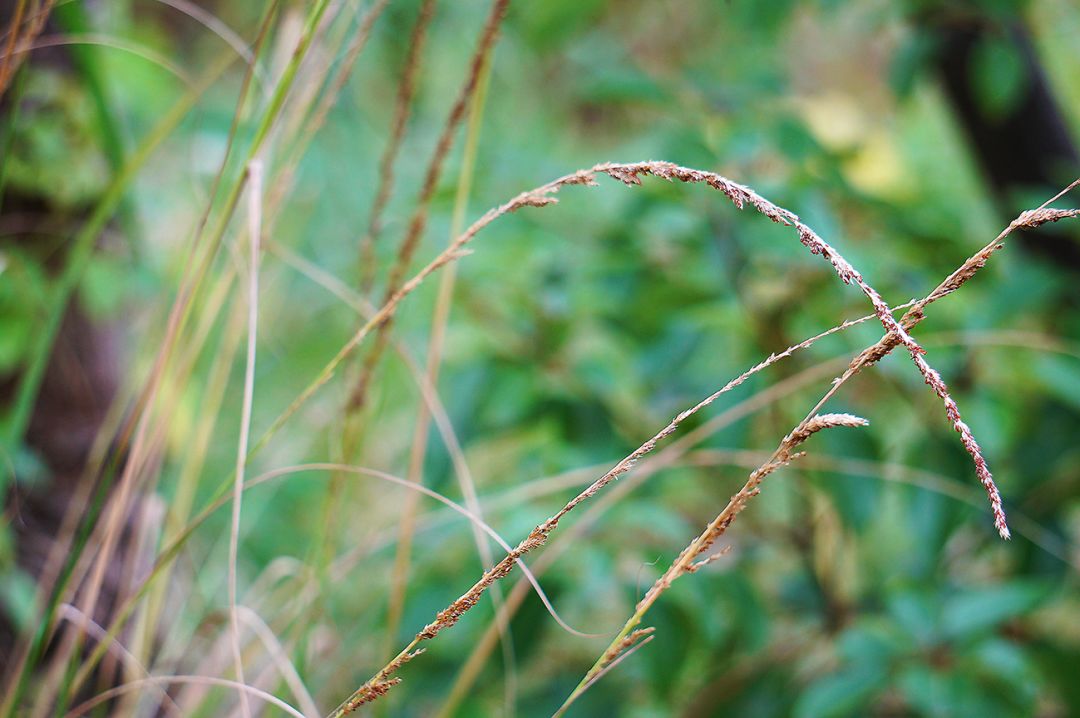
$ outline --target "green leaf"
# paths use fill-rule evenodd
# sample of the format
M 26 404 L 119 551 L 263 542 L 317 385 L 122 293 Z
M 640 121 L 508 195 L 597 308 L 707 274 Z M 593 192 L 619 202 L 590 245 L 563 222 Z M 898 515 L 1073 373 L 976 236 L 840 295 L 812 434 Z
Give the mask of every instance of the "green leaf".
M 904 698 L 909 705 L 917 710 L 919 714 L 930 716 L 949 716 L 949 709 L 946 700 L 948 693 L 947 686 L 948 680 L 947 676 L 933 671 L 925 665 L 919 664 L 910 666 L 903 671 L 899 677 L 898 682 Z
M 985 113 L 991 117 L 1000 117 L 1008 113 L 1019 99 L 1026 88 L 1026 77 L 1023 57 L 1018 49 L 1006 38 L 987 38 L 976 47 L 972 59 L 971 69 L 972 75 L 971 80 L 976 99 Z
M 985 633 L 1005 621 L 1028 613 L 1049 597 L 1049 590 L 1042 584 L 1014 582 L 1000 586 L 960 592 L 948 598 L 943 606 L 942 631 L 945 636 L 954 639 L 966 638 Z
M 1031 704 L 1035 701 L 1041 682 L 1039 674 L 1023 647 L 1007 640 L 994 638 L 980 643 L 973 652 L 980 673 L 987 674 L 983 680 L 988 681 L 994 686 L 997 694 L 1007 697 L 1010 702 L 1027 713 L 1031 712 Z
M 888 612 L 904 633 L 912 638 L 920 645 L 928 645 L 932 643 L 937 632 L 940 608 L 926 592 L 903 591 L 889 597 L 887 602 Z
M 1080 409 L 1080 363 L 1073 358 L 1049 354 L 1044 354 L 1036 357 L 1033 363 L 1033 375 L 1049 394 L 1067 403 L 1072 407 Z
M 870 695 L 884 687 L 886 674 L 876 666 L 864 665 L 856 665 L 822 678 L 812 683 L 796 702 L 794 714 L 797 718 L 825 718 L 844 715 L 863 704 Z
M 838 639 L 838 645 L 841 655 L 850 663 L 884 669 L 905 648 L 894 634 L 881 625 L 873 625 L 866 621 L 862 622 L 844 631 Z

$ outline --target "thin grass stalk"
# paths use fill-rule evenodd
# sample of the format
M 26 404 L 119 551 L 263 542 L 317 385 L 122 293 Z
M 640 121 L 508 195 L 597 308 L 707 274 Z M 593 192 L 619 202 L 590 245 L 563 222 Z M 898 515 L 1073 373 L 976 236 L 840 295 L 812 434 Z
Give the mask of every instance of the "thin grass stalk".
M 277 131 L 279 139 L 274 142 L 276 154 L 282 155 L 286 154 L 288 142 L 303 135 L 306 122 L 310 119 L 331 75 L 331 70 L 347 39 L 354 34 L 349 19 L 338 22 L 346 8 L 359 12 L 362 4 L 353 0 L 332 0 L 316 30 L 316 38 L 295 84 L 296 89 L 286 105 L 279 121 Z M 286 57 L 278 57 L 279 64 L 284 64 Z
M 64 310 L 88 263 L 93 243 L 121 201 L 128 185 L 155 150 L 173 131 L 202 95 L 235 60 L 231 53 L 215 64 L 200 83 L 181 97 L 151 131 L 129 158 L 123 170 L 114 177 L 89 219 L 73 240 L 73 250 L 55 288 L 54 302 L 30 351 L 26 367 L 17 387 L 11 415 L 3 428 L 2 445 L 9 452 L 24 435 Z M 45 616 L 17 670 L 18 680 L 6 694 L 0 715 L 10 717 L 26 689 L 30 669 L 40 657 L 51 621 L 67 579 L 62 577 L 47 603 Z
M 268 649 L 274 666 L 284 681 L 292 691 L 307 718 L 317 718 L 321 715 L 310 693 L 304 684 L 295 666 L 289 657 L 286 651 L 269 626 L 254 610 L 242 605 L 239 609 L 239 615 L 242 620 L 249 625 L 253 632 Z
M 286 152 L 287 157 L 282 163 L 268 195 L 267 208 L 270 214 L 268 228 L 272 227 L 274 216 L 274 208 L 281 206 L 286 195 L 291 188 L 296 169 L 314 137 L 322 127 L 329 113 L 342 93 L 357 59 L 366 45 L 374 25 L 388 4 L 389 0 L 377 0 L 365 14 L 333 78 L 328 80 L 320 99 L 311 112 L 300 124 L 302 131 Z
M 166 71 L 190 89 L 193 82 L 181 66 L 173 62 L 165 55 L 154 50 L 148 46 L 126 40 L 113 35 L 85 32 L 52 34 L 19 48 L 16 53 L 22 55 L 38 50 L 52 47 L 69 46 L 75 49 L 91 46 L 99 46 L 121 51 L 142 59 Z
M 248 229 L 250 258 L 247 286 L 247 344 L 240 430 L 238 439 L 229 547 L 228 574 L 228 589 L 231 635 L 235 674 L 239 683 L 245 683 L 240 645 L 240 630 L 237 609 L 237 570 L 240 526 L 243 492 L 253 400 L 257 340 L 260 245 L 262 210 L 263 173 L 261 160 L 257 159 L 248 165 L 249 183 L 249 225 Z M 242 693 L 240 697 L 241 713 L 246 718 L 250 718 L 251 710 L 247 695 Z
M 258 698 L 269 705 L 273 705 L 295 718 L 307 718 L 304 714 L 286 702 L 263 690 L 234 681 L 206 676 L 183 675 L 158 676 L 132 681 L 105 691 L 75 707 L 65 714 L 65 718 L 76 718 L 89 712 L 96 707 L 116 697 L 152 686 L 171 685 L 205 685 L 230 688 L 237 692 Z
M 651 162 L 634 164 L 605 164 L 561 178 L 494 210 L 474 224 L 474 228 L 520 206 L 543 206 L 555 200 L 549 196 L 563 186 L 574 184 L 594 184 L 593 174 L 602 172 L 629 185 L 640 184 L 640 175 L 652 175 L 691 183 L 704 182 L 724 193 L 739 207 L 749 204 L 775 222 L 795 227 L 802 243 L 814 253 L 823 255 L 845 283 L 855 283 L 870 299 L 879 320 L 888 332 L 894 333 L 896 344 L 904 343 L 927 382 L 945 402 L 947 413 L 962 437 L 965 448 L 975 459 L 977 474 L 990 496 L 996 526 L 1004 539 L 1009 536 L 999 498 L 981 454 L 940 378 L 920 356 L 926 352 L 899 325 L 879 295 L 846 260 L 792 213 L 769 202 L 751 190 L 712 173 L 691 170 L 666 163 Z M 640 454 L 636 451 L 565 506 L 563 510 L 538 526 L 513 552 L 486 572 L 475 585 L 428 624 L 397 656 L 350 696 L 332 715 L 337 718 L 385 694 L 401 680 L 390 677 L 416 654 L 415 647 L 458 621 L 462 614 L 471 608 L 490 585 L 509 574 L 513 567 L 512 560 L 543 544 L 562 516 L 590 497 L 619 475 L 627 471 Z M 790 441 L 797 439 L 796 445 L 808 437 L 807 430 L 817 426 L 824 419 L 815 413 L 803 420 L 778 448 L 775 462 L 753 473 L 731 509 L 721 513 L 710 531 L 722 533 L 756 490 L 762 479 L 789 458 Z M 1041 210 L 1040 223 L 1077 215 L 1076 210 L 1058 210 L 1048 214 Z M 713 542 L 706 537 L 691 544 L 686 550 L 695 558 Z M 655 438 L 637 450 L 647 454 L 655 445 Z M 474 235 L 474 231 L 459 238 L 461 247 Z M 838 389 L 838 382 L 826 395 L 826 399 Z M 1026 217 L 1027 224 L 1035 223 L 1036 217 Z M 586 679 L 571 698 L 576 698 Z M 685 572 L 686 566 L 672 570 Z
M 891 462 L 877 462 L 813 453 L 799 459 L 800 465 L 809 469 L 851 476 L 873 478 L 886 482 L 905 484 L 950 498 L 976 508 L 983 508 L 984 500 L 980 490 L 956 484 L 950 477 L 920 468 Z M 1080 572 L 1080 558 L 1074 558 L 1075 552 L 1051 532 L 1022 512 L 1012 510 L 1009 523 L 1015 527 L 1015 532 L 1048 554 Z M 751 470 L 769 458 L 766 452 L 744 450 L 698 449 L 686 458 L 685 465 L 702 467 L 717 466 L 736 466 Z M 534 574 L 540 575 L 541 560 L 536 560 L 533 565 Z
M 72 240 L 72 248 L 67 262 L 55 286 L 52 306 L 29 352 L 25 370 L 18 384 L 11 414 L 3 428 L 3 447 L 9 452 L 23 436 L 38 393 L 50 352 L 65 309 L 74 289 L 79 283 L 88 264 L 94 243 L 121 202 L 131 182 L 160 144 L 171 135 L 180 122 L 194 106 L 196 102 L 236 59 L 231 53 L 219 60 L 205 76 L 182 96 L 150 132 L 128 159 L 124 167 L 111 181 L 93 212 Z
M 146 389 L 144 407 L 157 395 L 164 366 L 190 314 L 193 299 L 219 247 L 246 180 L 246 171 L 233 185 L 226 198 L 224 208 L 216 228 L 208 237 L 209 246 L 183 284 L 170 312 L 165 335 Z M 90 577 L 88 606 L 94 606 L 107 558 L 116 542 L 118 522 L 130 499 L 138 473 L 139 459 L 148 428 L 147 417 L 145 413 L 138 423 L 130 457 L 119 483 L 119 489 L 111 505 L 112 510 L 105 523 L 103 550 Z M 310 11 L 304 32 L 275 89 L 274 95 L 257 128 L 245 162 L 245 166 L 258 156 L 279 113 L 320 20 L 328 5 L 328 0 L 320 0 Z M 265 36 L 265 31 L 277 5 L 276 0 L 269 7 L 260 37 Z M 95 650 L 79 675 L 87 675 L 89 665 L 94 665 L 101 654 Z M 195 257 L 203 235 L 199 232 L 191 249 L 191 258 Z M 250 70 L 246 75 L 245 89 L 251 76 Z
M 607 509 L 659 471 L 674 466 L 696 446 L 717 432 L 774 402 L 832 373 L 836 359 L 818 364 L 775 384 L 730 408 L 652 454 L 642 457 L 631 472 L 610 491 L 598 500 L 577 522 L 549 544 L 533 564 L 533 570 L 538 576 L 595 523 Z M 467 695 L 493 645 L 496 632 L 489 628 L 460 672 L 445 703 L 440 707 L 439 718 L 447 718 L 455 713 L 459 702 Z M 690 410 L 696 412 L 723 394 L 742 384 L 756 373 L 825 337 L 847 328 L 877 318 L 872 314 L 842 324 L 792 346 L 752 367 Z M 525 596 L 516 583 L 508 598 L 507 621 L 511 618 Z
M 284 682 L 281 673 L 281 666 L 277 664 L 271 658 L 252 681 L 247 684 L 272 695 L 279 692 L 278 687 L 279 683 Z M 221 702 L 213 700 L 213 694 L 206 702 L 208 709 L 214 710 L 219 708 Z M 319 718 L 319 714 L 311 714 L 300 711 L 310 718 Z M 228 718 L 235 716 L 233 711 Z
M 240 35 L 236 32 L 218 16 L 207 10 L 187 0 L 156 0 L 160 3 L 172 8 L 198 22 L 220 38 L 233 49 L 244 62 L 253 67 L 254 77 L 265 92 L 268 88 L 269 80 L 263 67 L 259 65 L 257 57 L 248 46 Z
M 382 303 L 387 304 L 401 288 L 410 264 L 427 224 L 429 205 L 435 192 L 458 127 L 462 121 L 476 91 L 481 72 L 492 51 L 510 0 L 494 0 L 472 57 L 466 79 L 450 111 L 427 167 L 423 183 L 414 211 L 390 272 Z M 386 347 L 390 317 L 378 327 L 375 343 L 362 364 L 359 377 L 349 399 L 348 411 L 355 414 L 363 407 L 372 375 Z
M 27 0 L 17 0 L 15 10 L 8 27 L 7 34 L 7 40 L 3 55 L 0 59 L 0 97 L 2 97 L 7 88 L 14 73 L 11 65 L 15 56 L 14 49 L 19 39 Z
M 1063 341 L 1060 337 L 1038 331 L 1016 330 L 963 330 L 959 331 L 939 331 L 923 336 L 923 344 L 929 346 L 1000 347 L 1007 347 L 1053 353 L 1080 359 L 1080 342 Z
M 200 474 L 204 465 L 225 395 L 235 356 L 242 336 L 245 319 L 242 303 L 237 302 L 230 311 L 221 335 L 199 404 L 203 418 L 194 428 L 194 436 L 183 442 L 186 448 L 179 470 L 174 493 L 170 501 L 162 532 L 162 543 L 168 545 L 186 524 L 190 516 Z M 141 660 L 148 661 L 154 634 L 166 597 L 172 568 L 164 572 L 150 590 L 134 628 L 133 649 Z M 233 273 L 228 273 L 219 279 L 218 286 L 212 291 L 203 315 L 207 317 L 218 314 L 232 285 Z
M 315 26 L 312 43 L 293 83 L 293 88 L 286 101 L 272 131 L 275 155 L 284 155 L 290 142 L 304 133 L 304 121 L 310 117 L 320 98 L 320 94 L 330 76 L 334 61 L 350 34 L 350 25 L 349 21 L 337 22 L 346 6 L 358 9 L 358 3 L 348 0 L 331 0 L 326 11 Z M 288 41 L 280 44 L 278 50 L 286 50 L 275 58 L 279 65 L 285 65 L 288 59 Z M 271 228 L 269 211 L 272 205 L 265 201 L 267 213 L 263 223 L 268 232 Z M 302 8 L 298 7 L 290 9 L 290 14 L 300 17 Z M 274 159 L 279 175 L 281 170 L 280 159 Z M 283 30 L 291 24 L 286 21 L 282 27 Z
M 411 492 L 405 497 L 399 521 L 398 544 L 391 577 L 387 619 L 385 654 L 388 658 L 402 618 L 411 560 L 411 549 L 419 496 Z M 449 242 L 461 233 L 471 189 L 490 68 L 486 62 L 482 69 L 477 91 L 471 103 L 467 132 L 451 223 Z M 453 293 L 456 265 L 449 265 L 442 275 L 431 322 L 425 371 L 425 382 L 433 388 L 437 388 L 445 335 Z M 429 434 L 431 415 L 425 402 L 418 406 L 413 432 L 407 476 L 410 481 L 421 483 Z M 485 540 L 477 544 L 483 547 L 481 557 L 484 565 L 490 565 L 492 558 Z M 470 505 L 470 510 L 477 511 L 479 506 Z
M 67 622 L 84 624 L 83 630 L 97 640 L 104 639 L 105 631 L 101 626 L 69 604 L 61 604 L 59 615 L 60 619 Z M 139 675 L 140 679 L 151 676 L 146 667 L 124 646 L 119 641 L 113 640 L 110 646 L 110 655 L 115 655 L 126 669 Z M 177 705 L 163 688 L 159 688 L 162 710 L 169 715 L 179 717 L 180 713 Z
M 622 655 L 645 635 L 637 629 L 646 613 L 664 592 L 680 577 L 698 570 L 709 562 L 709 558 L 701 558 L 727 530 L 751 499 L 760 493 L 760 487 L 765 478 L 798 457 L 795 450 L 813 434 L 825 429 L 840 426 L 852 427 L 868 425 L 865 419 L 845 414 L 825 414 L 812 417 L 802 422 L 782 440 L 779 446 L 768 459 L 752 472 L 745 483 L 724 508 L 708 525 L 705 530 L 686 547 L 664 573 L 655 582 L 638 604 L 634 612 L 605 650 L 552 717 L 557 718 L 565 714 L 572 703 Z
M 733 380 L 724 388 L 680 414 L 652 438 L 618 463 L 569 502 L 561 510 L 539 525 L 512 551 L 501 561 L 486 572 L 476 584 L 446 609 L 442 611 L 392 660 L 356 691 L 331 714 L 332 718 L 340 718 L 364 704 L 378 699 L 401 681 L 392 675 L 419 653 L 415 651 L 421 642 L 432 639 L 441 631 L 454 625 L 479 599 L 490 586 L 510 573 L 516 561 L 530 551 L 544 544 L 564 516 L 586 500 L 597 494 L 614 479 L 626 473 L 644 456 L 652 451 L 660 441 L 673 433 L 681 423 L 745 379 L 755 369 Z
M 655 601 L 678 577 L 694 570 L 694 561 L 723 534 L 752 497 L 758 494 L 762 479 L 793 458 L 792 450 L 813 433 L 812 424 L 822 416 L 816 413 L 859 368 L 878 360 L 904 341 L 902 329 L 888 333 L 879 342 L 856 356 L 843 376 L 834 381 L 830 389 L 811 411 L 781 443 L 771 457 L 752 473 L 744 486 L 699 537 L 688 546 L 665 573 L 658 579 L 613 641 L 554 715 L 553 718 L 563 715 L 570 706 L 626 647 L 623 643 L 640 623 L 644 615 Z M 1046 206 L 1080 183 L 1080 178 L 1037 209 L 1023 213 L 990 243 L 970 258 L 925 298 L 914 304 L 904 315 L 901 322 L 910 322 L 912 326 L 924 317 L 923 309 L 931 302 L 954 291 L 983 267 L 991 254 L 1002 247 L 1001 241 L 1019 226 L 1033 228 L 1042 224 L 1080 215 L 1080 210 L 1047 210 Z M 984 480 L 985 462 L 980 466 L 981 453 L 970 434 L 936 372 L 924 365 L 918 366 L 922 356 L 912 350 L 912 357 L 930 385 L 946 403 L 947 412 L 961 434 L 966 448 L 975 458 L 981 481 L 989 494 L 997 528 L 1003 539 L 1010 537 L 993 479 Z
M 375 274 L 375 257 L 374 246 L 382 229 L 383 215 L 392 191 L 394 182 L 394 167 L 410 116 L 423 49 L 426 42 L 427 31 L 435 12 L 436 0 L 422 0 L 408 43 L 408 48 L 398 88 L 390 134 L 380 159 L 376 191 L 370 212 L 368 226 L 359 244 L 361 294 L 366 295 L 370 293 Z

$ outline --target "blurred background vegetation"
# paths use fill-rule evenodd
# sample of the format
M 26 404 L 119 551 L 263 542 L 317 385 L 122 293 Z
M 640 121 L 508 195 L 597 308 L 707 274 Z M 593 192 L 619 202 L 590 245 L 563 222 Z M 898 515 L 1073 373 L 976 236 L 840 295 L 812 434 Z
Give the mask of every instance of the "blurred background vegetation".
M 62 557 L 69 568 L 94 556 L 100 501 L 110 499 L 163 337 L 195 240 L 231 217 L 150 410 L 153 422 L 132 508 L 95 617 L 101 623 L 146 578 L 155 557 L 228 478 L 236 459 L 244 382 L 245 200 L 234 215 L 215 179 L 236 130 L 221 187 L 235 187 L 311 10 L 309 3 L 212 3 L 58 2 L 27 53 L 14 55 L 0 119 L 0 352 L 5 418 L 5 513 L 0 535 L 0 651 L 9 715 L 60 709 L 140 675 L 106 662 L 81 686 L 63 668 L 87 661 L 96 639 L 64 651 L 60 604 L 78 601 L 39 583 L 52 537 L 75 538 Z M 633 716 L 1080 715 L 1080 550 L 1080 233 L 1066 221 L 1017 238 L 960 292 L 933 305 L 917 332 L 983 446 L 1006 500 L 1015 539 L 998 540 L 968 455 L 906 356 L 891 356 L 850 383 L 828 408 L 867 417 L 871 427 L 815 436 L 804 459 L 774 475 L 728 535 L 731 555 L 675 585 L 645 618 L 656 638 L 588 690 L 572 714 Z M 895 305 L 925 294 L 1021 211 L 1039 205 L 1078 175 L 1080 8 L 1064 0 L 969 2 L 695 2 L 548 0 L 512 3 L 471 114 L 475 151 L 459 130 L 412 270 L 444 248 L 455 227 L 455 197 L 467 222 L 522 191 L 600 161 L 665 160 L 722 173 L 801 215 Z M 680 412 L 770 354 L 870 309 L 786 231 L 702 188 L 651 181 L 633 190 L 602 179 L 599 188 L 566 188 L 553 208 L 524 210 L 493 223 L 459 262 L 437 388 L 487 521 L 512 544 Z M 266 182 L 252 437 L 259 437 L 359 327 L 358 307 L 381 296 L 440 130 L 468 69 L 488 2 L 436 2 L 376 255 L 374 292 L 363 293 L 360 242 L 367 228 L 419 1 L 390 0 L 340 92 L 325 89 L 373 3 L 331 2 L 263 151 Z M 489 598 L 400 672 L 404 682 L 384 699 L 383 715 L 548 715 L 561 704 L 648 587 L 881 328 L 866 322 L 760 373 L 691 422 L 655 456 L 567 520 L 530 562 L 563 619 L 596 639 L 563 632 L 534 594 L 523 599 L 500 650 Z M 278 669 L 283 656 L 325 714 L 478 578 L 483 567 L 467 520 L 422 497 L 400 621 L 388 617 L 405 489 L 362 476 L 310 470 L 273 479 L 244 493 L 238 563 L 239 602 L 257 614 L 282 647 L 277 654 L 244 622 L 246 680 L 299 706 L 296 687 Z M 407 360 L 425 366 L 440 274 L 404 301 L 360 417 L 343 417 L 360 365 L 354 358 L 250 460 L 248 475 L 306 462 L 344 462 L 406 477 L 422 394 Z M 150 674 L 233 677 L 228 644 L 228 508 L 196 527 L 117 636 Z M 462 503 L 461 468 L 435 428 L 424 443 L 423 484 Z M 170 687 L 185 715 L 224 715 L 238 704 L 226 688 Z M 156 715 L 160 692 L 111 704 L 115 714 Z M 2 20 L 26 23 L 40 3 L 7 0 Z M 245 64 L 226 41 L 233 36 L 258 59 L 248 92 Z M 318 132 L 305 109 L 327 96 L 334 102 Z M 19 393 L 34 370 L 45 370 L 38 391 Z M 38 648 L 17 661 L 20 637 Z M 60 524 L 74 510 L 82 528 Z M 62 315 L 55 343 L 46 329 Z

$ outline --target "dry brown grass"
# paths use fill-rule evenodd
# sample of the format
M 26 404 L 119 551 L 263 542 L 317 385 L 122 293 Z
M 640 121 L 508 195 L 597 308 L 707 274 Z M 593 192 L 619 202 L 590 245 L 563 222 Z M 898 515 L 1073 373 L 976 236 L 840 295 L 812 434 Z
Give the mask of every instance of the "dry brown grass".
M 3 53 L 0 57 L 0 97 L 4 94 L 35 41 L 41 33 L 57 0 L 17 0 L 14 13 L 3 36 Z

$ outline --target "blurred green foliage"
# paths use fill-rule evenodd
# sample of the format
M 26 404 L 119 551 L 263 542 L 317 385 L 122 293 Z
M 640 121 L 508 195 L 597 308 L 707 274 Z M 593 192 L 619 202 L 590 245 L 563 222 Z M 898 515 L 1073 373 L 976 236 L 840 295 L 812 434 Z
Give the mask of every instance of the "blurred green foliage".
M 728 534 L 732 556 L 676 584 L 646 618 L 657 638 L 589 689 L 575 715 L 1061 716 L 1078 714 L 1080 511 L 1080 320 L 1075 267 L 1056 266 L 1010 245 L 961 291 L 932 306 L 918 333 L 982 444 L 1006 498 L 1016 538 L 998 542 L 970 460 L 908 358 L 897 354 L 854 380 L 829 407 L 869 418 L 870 428 L 814 437 L 809 457 L 776 474 Z M 997 205 L 925 59 L 933 49 L 912 20 L 917 3 L 676 3 L 549 0 L 512 5 L 495 55 L 468 217 L 564 173 L 607 160 L 661 159 L 721 172 L 797 213 L 846 256 L 892 304 L 923 295 L 1007 224 L 1014 211 Z M 715 191 L 651 181 L 640 187 L 567 188 L 554 208 L 521 210 L 484 230 L 460 265 L 439 390 L 493 526 L 512 544 L 574 495 L 571 487 L 518 499 L 513 492 L 539 478 L 585 466 L 608 467 L 685 409 L 765 357 L 870 308 L 787 230 L 733 207 Z M 764 407 L 707 435 L 689 456 L 655 474 L 599 517 L 540 579 L 561 615 L 578 629 L 605 634 L 618 629 L 638 598 L 757 465 L 739 452 L 771 451 L 854 354 L 881 334 L 867 322 L 759 374 L 683 429 L 682 434 L 774 386 L 784 390 Z M 242 523 L 241 586 L 250 588 L 281 557 L 294 557 L 316 574 L 324 535 L 334 556 L 358 558 L 343 577 L 314 576 L 318 590 L 303 613 L 291 614 L 274 581 L 243 597 L 274 628 L 321 706 L 329 708 L 381 665 L 386 604 L 402 490 L 351 476 L 334 490 L 325 473 L 308 472 L 247 492 Z M 227 140 L 240 79 L 238 70 L 217 85 L 128 190 L 144 236 L 99 254 L 79 290 L 94 315 L 119 326 L 129 341 L 129 383 L 144 381 L 209 183 Z M 293 192 L 275 208 L 270 239 L 355 288 L 358 252 L 417 2 L 391 2 L 325 126 L 303 158 Z M 30 59 L 5 172 L 8 191 L 41 196 L 69 216 L 101 191 L 109 171 L 78 76 L 37 68 Z M 356 329 L 356 312 L 270 251 L 263 262 L 254 433 L 264 430 Z M 487 3 L 438 3 L 379 255 L 381 278 L 392 261 L 434 141 L 465 70 Z M 564 634 L 533 596 L 512 620 L 518 716 L 546 716 L 560 704 L 607 642 Z M 424 504 L 399 646 L 472 583 L 482 570 L 466 523 L 431 503 Z M 194 534 L 176 590 L 188 598 L 167 634 L 176 672 L 200 672 L 201 628 L 225 606 L 227 511 Z M 97 31 L 137 40 L 198 75 L 223 50 L 220 38 L 168 8 L 121 2 L 90 17 Z M 433 715 L 493 617 L 486 601 L 401 672 L 406 681 L 387 698 L 392 715 Z M 418 398 L 415 382 L 394 354 L 379 371 L 359 464 L 404 475 Z M 1034 0 L 987 11 L 1024 14 L 1074 134 L 1080 127 L 1078 8 L 1061 0 Z M 143 58 L 98 48 L 114 121 L 130 149 L 183 87 Z M 42 259 L 5 244 L 0 282 L 0 371 L 17 368 L 50 281 Z M 340 457 L 340 403 L 356 373 L 350 369 L 289 424 L 251 471 Z M 199 423 L 223 317 L 191 381 L 176 399 L 159 492 L 171 501 L 186 447 Z M 233 467 L 243 382 L 239 357 L 214 432 L 199 496 L 205 499 Z M 1021 92 L 1014 49 L 989 41 L 977 53 L 976 86 L 989 112 L 1003 111 Z M 423 364 L 438 274 L 401 307 L 394 337 Z M 456 715 L 498 715 L 508 676 L 497 649 Z M 418 256 L 425 262 L 446 244 L 460 156 L 454 153 Z M 444 442 L 431 432 L 424 483 L 458 501 L 462 494 Z M 245 38 L 253 38 L 262 9 L 251 3 L 219 3 L 212 10 Z M 29 622 L 28 592 L 5 545 L 3 603 Z M 268 72 L 279 72 L 291 6 L 265 60 Z M 1077 228 L 1044 228 L 1042 242 L 1076 242 Z M 257 115 L 243 108 L 241 143 Z M 812 382 L 798 378 L 831 360 Z

